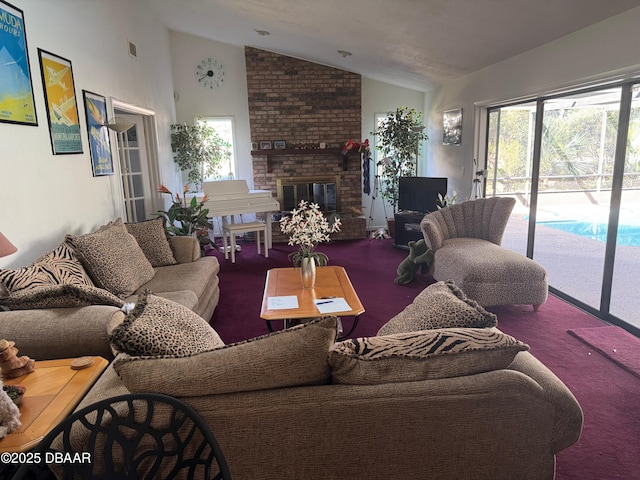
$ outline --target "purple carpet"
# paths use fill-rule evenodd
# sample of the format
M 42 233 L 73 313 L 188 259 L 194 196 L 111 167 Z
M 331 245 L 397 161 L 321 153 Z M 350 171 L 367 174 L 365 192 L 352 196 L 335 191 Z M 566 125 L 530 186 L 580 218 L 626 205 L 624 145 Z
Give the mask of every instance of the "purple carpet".
M 568 333 L 568 330 L 591 329 L 610 330 L 603 322 L 551 295 L 536 314 L 529 305 L 493 307 L 489 309 L 497 314 L 500 329 L 530 345 L 532 353 L 561 379 L 575 395 L 584 412 L 584 427 L 580 441 L 557 455 L 556 480 L 571 480 L 640 479 L 640 381 L 635 376 Z M 392 247 L 392 240 L 359 240 L 320 245 L 319 250 L 327 254 L 331 264 L 344 266 L 366 310 L 353 336 L 372 336 L 389 319 L 407 306 L 419 292 L 434 281 L 431 277 L 418 274 L 413 282 L 405 286 L 395 285 L 396 268 L 409 252 Z M 256 254 L 255 244 L 243 244 L 234 265 L 219 252 L 211 251 L 221 262 L 220 283 L 221 299 L 210 323 L 227 343 L 254 337 L 268 332 L 264 321 L 259 318 L 265 275 L 269 268 L 291 266 L 286 255 L 295 249 L 284 244 L 275 244 L 267 259 Z
M 572 335 L 601 354 L 619 365 L 640 379 L 640 339 L 630 333 L 619 327 L 610 325 L 602 327 L 571 329 L 567 332 Z

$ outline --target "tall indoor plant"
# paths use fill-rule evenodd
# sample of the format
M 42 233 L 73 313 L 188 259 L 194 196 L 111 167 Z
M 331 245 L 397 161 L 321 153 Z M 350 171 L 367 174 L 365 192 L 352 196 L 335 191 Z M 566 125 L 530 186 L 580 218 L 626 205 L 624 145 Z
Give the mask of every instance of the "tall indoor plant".
M 399 185 L 400 177 L 417 175 L 417 162 L 421 141 L 429 139 L 424 131 L 423 114 L 412 108 L 403 106 L 397 108 L 395 112 L 389 112 L 386 118 L 379 123 L 371 134 L 377 139 L 376 148 L 381 154 L 382 158 L 378 163 L 382 168 L 381 173 L 380 194 L 393 208 L 393 213 L 397 212 Z
M 229 160 L 231 154 L 230 149 L 230 144 L 221 138 L 212 127 L 199 117 L 193 125 L 184 123 L 171 125 L 171 144 L 174 155 L 174 160 L 180 170 L 187 173 L 187 179 L 189 183 L 194 185 L 197 191 L 201 191 L 204 179 L 215 174 L 221 165 Z

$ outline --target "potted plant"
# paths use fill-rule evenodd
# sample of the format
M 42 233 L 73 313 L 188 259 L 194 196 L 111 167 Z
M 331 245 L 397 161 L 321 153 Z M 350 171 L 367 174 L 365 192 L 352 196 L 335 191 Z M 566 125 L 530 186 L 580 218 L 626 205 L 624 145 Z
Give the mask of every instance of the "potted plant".
M 419 153 L 420 142 L 429 138 L 424 131 L 423 114 L 414 109 L 404 106 L 398 108 L 393 112 L 389 112 L 387 118 L 379 123 L 374 131 L 369 133 L 377 138 L 376 148 L 384 158 L 377 163 L 382 167 L 381 173 L 380 194 L 393 208 L 393 213 L 397 212 L 399 181 L 400 177 L 417 175 L 417 160 Z
M 229 160 L 231 154 L 230 149 L 230 144 L 222 139 L 211 126 L 198 117 L 194 125 L 189 125 L 185 123 L 171 125 L 171 144 L 174 155 L 174 160 L 181 171 L 186 172 L 188 182 L 195 185 L 197 191 L 201 191 L 204 179 L 216 173 L 221 165 Z
M 202 253 L 204 254 L 204 247 L 207 246 L 217 249 L 217 245 L 209 238 L 209 228 L 214 228 L 208 217 L 209 209 L 204 207 L 205 203 L 208 199 L 207 194 L 200 201 L 194 196 L 188 201 L 186 195 L 189 189 L 188 184 L 185 184 L 182 198 L 179 193 L 173 194 L 165 185 L 158 185 L 158 192 L 171 195 L 172 204 L 167 211 L 160 211 L 156 212 L 156 216 L 161 216 L 165 218 L 165 228 L 168 234 L 172 236 L 194 236 L 198 239 Z

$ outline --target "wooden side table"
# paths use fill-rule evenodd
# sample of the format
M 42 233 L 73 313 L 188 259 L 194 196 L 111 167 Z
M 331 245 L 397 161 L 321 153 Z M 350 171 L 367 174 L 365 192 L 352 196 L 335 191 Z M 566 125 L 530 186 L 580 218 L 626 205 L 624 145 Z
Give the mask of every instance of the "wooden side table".
M 41 361 L 36 361 L 35 371 L 14 379 L 3 380 L 5 385 L 24 385 L 26 391 L 19 407 L 21 413 L 20 420 L 22 424 L 21 428 L 0 440 L 0 452 L 23 452 L 35 447 L 42 438 L 55 426 L 73 411 L 108 365 L 108 361 L 101 357 L 94 357 L 94 363 L 89 367 L 79 370 L 71 369 L 71 363 L 75 358 Z

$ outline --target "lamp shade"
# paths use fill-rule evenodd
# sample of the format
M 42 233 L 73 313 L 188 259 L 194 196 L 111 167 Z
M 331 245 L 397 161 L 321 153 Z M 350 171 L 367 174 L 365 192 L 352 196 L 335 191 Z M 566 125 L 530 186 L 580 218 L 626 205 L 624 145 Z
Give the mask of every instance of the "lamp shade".
M 17 249 L 0 231 L 0 257 L 3 257 L 11 254 L 17 251 Z

